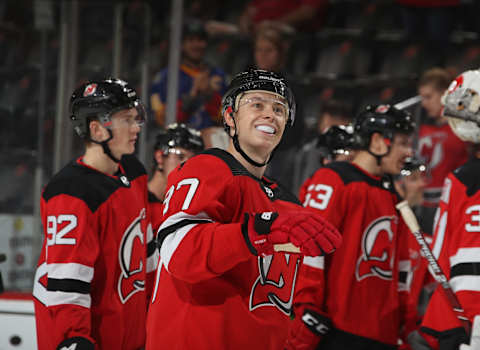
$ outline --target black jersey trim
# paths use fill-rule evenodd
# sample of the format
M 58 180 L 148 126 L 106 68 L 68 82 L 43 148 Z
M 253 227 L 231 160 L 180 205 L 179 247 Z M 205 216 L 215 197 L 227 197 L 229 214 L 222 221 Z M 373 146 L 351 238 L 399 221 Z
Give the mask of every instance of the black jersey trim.
M 259 183 L 263 192 L 266 192 L 264 187 L 270 188 L 273 192 L 273 197 L 271 197 L 266 193 L 267 199 L 268 197 L 271 201 L 280 200 L 290 202 L 300 205 L 301 204 L 297 197 L 288 190 L 288 189 L 277 182 L 275 180 L 264 177 L 260 179 L 251 174 L 239 161 L 234 158 L 231 154 L 224 150 L 216 148 L 212 148 L 200 153 L 211 155 L 219 158 L 225 162 L 231 171 L 234 176 L 247 176 L 253 179 Z
M 450 274 L 450 278 L 457 277 L 455 276 L 472 275 L 480 275 L 480 263 L 461 263 L 453 266 L 452 266 Z
M 453 175 L 466 187 L 466 193 L 468 197 L 472 196 L 480 190 L 480 182 L 478 179 L 478 173 L 480 169 L 480 159 L 474 158 L 468 161 L 463 165 L 453 171 Z
M 160 249 L 163 242 L 168 235 L 176 231 L 185 226 L 192 224 L 210 223 L 212 222 L 211 220 L 199 219 L 184 219 L 172 225 L 162 229 L 158 231 L 157 238 L 157 247 Z
M 71 292 L 83 294 L 90 294 L 90 287 L 91 287 L 90 283 L 74 279 L 60 279 L 48 278 L 47 283 L 47 290 L 52 291 Z
M 394 187 L 390 177 L 386 176 L 381 178 L 377 180 L 363 172 L 354 165 L 348 162 L 340 161 L 342 162 L 334 162 L 327 164 L 324 168 L 331 169 L 337 173 L 340 178 L 341 178 L 345 185 L 355 182 L 365 182 L 371 186 L 377 187 L 387 191 L 394 192 Z M 388 187 L 385 186 L 386 183 Z
M 148 243 L 147 246 L 147 257 L 148 257 L 152 256 L 157 248 L 157 241 L 158 240 L 154 239 Z
M 47 201 L 58 195 L 66 195 L 78 198 L 86 204 L 93 213 L 116 191 L 120 188 L 124 188 L 125 186 L 120 179 L 108 176 L 100 172 L 85 166 L 78 164 L 75 159 L 57 173 L 46 186 L 42 194 L 43 199 Z M 146 174 L 142 164 L 137 160 L 135 156 L 123 156 L 121 164 L 129 181 L 133 181 L 138 177 Z
M 162 203 L 162 201 L 154 194 L 150 191 L 148 191 L 148 202 L 153 203 Z

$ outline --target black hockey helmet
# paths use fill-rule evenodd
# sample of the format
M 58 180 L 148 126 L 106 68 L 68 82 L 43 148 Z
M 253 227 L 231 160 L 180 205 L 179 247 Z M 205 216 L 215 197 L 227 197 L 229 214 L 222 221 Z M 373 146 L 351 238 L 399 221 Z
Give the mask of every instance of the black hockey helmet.
M 332 156 L 339 154 L 347 154 L 349 149 L 350 151 L 353 147 L 353 125 L 333 125 L 328 129 L 324 135 L 324 141 L 327 148 L 329 152 Z
M 360 112 L 354 120 L 354 140 L 355 148 L 362 149 L 368 149 L 370 144 L 371 135 L 376 132 L 381 134 L 385 138 L 392 140 L 396 133 L 410 134 L 414 132 L 416 126 L 412 116 L 408 112 L 401 110 L 389 105 L 374 105 L 372 106 L 367 106 L 364 111 Z
M 187 127 L 184 123 L 179 124 L 175 123 L 167 126 L 166 130 L 162 130 L 157 134 L 154 149 L 162 151 L 167 154 L 169 149 L 179 147 L 197 153 L 201 152 L 204 148 L 204 143 L 200 133 L 198 130 Z
M 248 69 L 250 70 L 238 74 L 233 78 L 224 95 L 222 101 L 222 116 L 227 110 L 236 111 L 239 98 L 244 93 L 254 90 L 260 90 L 274 93 L 284 97 L 288 105 L 288 114 L 287 125 L 293 125 L 295 118 L 295 113 L 296 107 L 293 93 L 287 82 L 283 77 L 276 73 L 269 71 L 257 69 Z M 225 125 L 227 132 L 229 128 Z
M 136 91 L 126 82 L 122 80 L 110 78 L 102 81 L 93 81 L 85 83 L 78 87 L 73 93 L 70 99 L 70 116 L 75 132 L 83 139 L 89 138 L 89 134 L 88 125 L 90 120 L 95 119 L 99 120 L 104 126 L 108 127 L 112 115 L 121 110 L 135 108 L 138 110 L 138 115 L 139 123 L 144 123 L 146 116 L 144 107 L 137 95 Z

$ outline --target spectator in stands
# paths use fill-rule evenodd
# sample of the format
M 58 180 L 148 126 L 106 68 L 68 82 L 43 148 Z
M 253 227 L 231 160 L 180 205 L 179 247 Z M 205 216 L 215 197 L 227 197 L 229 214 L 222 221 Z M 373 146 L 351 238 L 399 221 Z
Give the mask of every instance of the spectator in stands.
M 350 123 L 352 119 L 352 112 L 348 105 L 339 101 L 331 99 L 327 101 L 323 104 L 322 109 L 318 117 L 317 130 L 317 134 L 312 139 L 296 150 L 293 171 L 293 192 L 297 194 L 300 187 L 308 177 L 309 177 L 319 168 L 323 165 L 323 159 L 328 156 L 329 151 L 326 145 L 325 134 L 332 125 L 345 125 Z
M 424 232 L 428 234 L 432 234 L 434 214 L 438 205 L 444 180 L 447 174 L 463 164 L 468 158 L 468 146 L 455 135 L 448 124 L 446 118 L 442 116 L 442 109 L 441 98 L 443 94 L 448 87 L 451 80 L 450 75 L 444 69 L 438 68 L 433 68 L 424 72 L 418 83 L 418 92 L 422 99 L 422 106 L 428 117 L 420 126 L 419 130 L 417 150 L 419 157 L 426 161 L 427 166 L 429 173 L 425 190 L 420 223 Z
M 288 33 L 277 23 L 262 23 L 258 28 L 254 36 L 254 46 L 253 50 L 254 68 L 277 72 L 283 76 L 287 77 L 291 83 L 295 96 L 299 96 L 296 111 L 297 116 L 295 124 L 285 130 L 284 136 L 276 151 L 276 155 L 269 164 L 266 171 L 267 176 L 273 177 L 280 183 L 291 189 L 293 172 L 283 170 L 293 165 L 296 154 L 293 149 L 300 144 L 304 131 L 303 115 L 301 94 L 297 92 L 298 88 L 294 79 L 289 77 L 285 70 L 285 60 L 288 53 L 289 45 Z
M 256 31 L 259 24 L 266 21 L 277 22 L 288 28 L 303 31 L 313 31 L 319 29 L 323 23 L 328 4 L 328 0 L 301 0 L 297 1 L 285 0 L 250 0 L 247 4 L 239 20 L 240 30 L 245 33 L 251 33 Z
M 202 22 L 186 19 L 186 23 L 183 29 L 182 46 L 182 54 L 179 81 L 176 122 L 185 123 L 189 126 L 199 130 L 214 126 L 221 125 L 220 107 L 221 99 L 225 89 L 225 74 L 220 68 L 210 66 L 204 59 L 208 41 L 208 37 Z M 165 126 L 165 117 L 167 94 L 168 69 L 166 68 L 157 74 L 151 87 L 150 104 L 155 116 L 156 123 L 160 126 Z

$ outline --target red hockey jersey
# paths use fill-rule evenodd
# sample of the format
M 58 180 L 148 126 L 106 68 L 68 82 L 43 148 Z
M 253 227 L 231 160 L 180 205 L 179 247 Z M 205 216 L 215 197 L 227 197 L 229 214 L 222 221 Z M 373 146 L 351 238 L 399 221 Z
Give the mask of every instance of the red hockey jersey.
M 466 162 L 468 158 L 468 151 L 467 144 L 458 138 L 453 132 L 448 124 L 444 124 L 440 126 L 424 124 L 420 128 L 419 133 L 418 150 L 419 154 L 427 163 L 429 173 L 428 182 L 424 194 L 424 205 L 429 206 L 437 206 L 441 194 L 443 182 L 449 173 Z
M 480 170 L 480 159 L 472 159 L 449 175 L 445 181 L 444 189 L 442 193 L 435 231 L 433 251 L 448 279 L 451 286 L 464 310 L 467 317 L 472 321 L 474 316 L 480 313 L 480 204 L 480 181 L 478 177 Z M 446 338 L 461 329 L 461 325 L 448 304 L 441 288 L 437 287 L 428 306 L 422 325 L 422 331 L 438 338 Z
M 320 213 L 339 229 L 343 236 L 343 244 L 335 253 L 324 257 L 312 258 L 306 257 L 302 266 L 294 301 L 296 306 L 311 304 L 320 307 L 331 320 L 337 336 L 349 336 L 361 348 L 392 349 L 396 347 L 407 300 L 411 270 L 406 236 L 406 227 L 400 219 L 395 208 L 398 199 L 389 180 L 371 176 L 355 165 L 347 162 L 336 162 L 318 170 L 311 178 L 307 180 L 300 191 L 304 205 Z M 322 342 L 335 335 L 331 334 L 326 336 Z
M 73 337 L 84 337 L 96 343 L 95 349 L 112 349 L 135 350 L 144 346 L 147 302 L 145 288 L 146 273 L 156 268 L 157 257 L 147 206 L 147 176 L 143 167 L 134 156 L 125 156 L 120 165 L 121 173 L 117 176 L 109 176 L 85 165 L 80 159 L 69 164 L 53 177 L 42 193 L 41 204 L 41 215 L 45 237 L 34 281 L 35 308 L 38 344 L 39 350 L 53 350 L 64 340 Z
M 241 227 L 246 213 L 273 211 L 280 212 L 301 207 L 295 196 L 266 178 L 259 179 L 251 175 L 230 153 L 217 149 L 211 149 L 188 160 L 169 175 L 163 211 L 165 219 L 158 234 L 163 240 L 160 251 L 160 262 L 157 271 L 158 276 L 147 319 L 147 349 L 226 350 L 282 349 L 290 321 L 293 294 L 300 262 L 300 255 L 276 254 L 263 258 L 252 255 L 243 237 Z

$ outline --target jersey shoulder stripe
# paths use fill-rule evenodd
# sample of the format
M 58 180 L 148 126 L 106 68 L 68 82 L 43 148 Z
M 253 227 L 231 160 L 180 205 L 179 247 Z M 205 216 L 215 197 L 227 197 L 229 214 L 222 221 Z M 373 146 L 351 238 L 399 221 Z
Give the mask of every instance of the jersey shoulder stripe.
M 267 196 L 271 201 L 280 200 L 294 203 L 300 205 L 301 204 L 297 197 L 293 194 L 285 187 L 272 179 L 265 178 L 259 179 L 254 176 L 229 153 L 221 149 L 216 148 L 212 148 L 205 151 L 200 154 L 206 154 L 214 156 L 219 158 L 226 163 L 230 170 L 233 176 L 247 176 L 259 183 L 262 191 L 267 192 Z M 266 186 L 273 192 L 272 195 L 268 195 L 269 190 L 266 190 Z
M 466 188 L 466 193 L 468 197 L 472 196 L 480 190 L 480 182 L 478 176 L 479 171 L 480 173 L 480 159 L 475 158 L 468 161 L 463 165 L 453 171 L 453 176 L 459 180 Z
M 368 175 L 362 171 L 354 165 L 349 162 L 345 162 L 333 162 L 325 166 L 326 169 L 330 169 L 337 173 L 345 185 L 356 182 L 364 182 L 371 186 L 380 188 L 388 191 L 391 186 L 388 186 L 388 188 L 384 185 L 384 181 L 376 179 Z
M 118 179 L 106 175 L 88 167 L 80 165 L 74 160 L 68 164 L 54 176 L 44 189 L 42 196 L 44 200 L 48 202 L 52 198 L 58 195 L 68 195 L 79 199 L 85 203 L 93 213 L 117 190 L 124 187 L 123 183 Z M 121 163 L 126 175 L 130 182 L 141 176 L 146 174 L 142 164 L 134 157 L 123 157 Z

